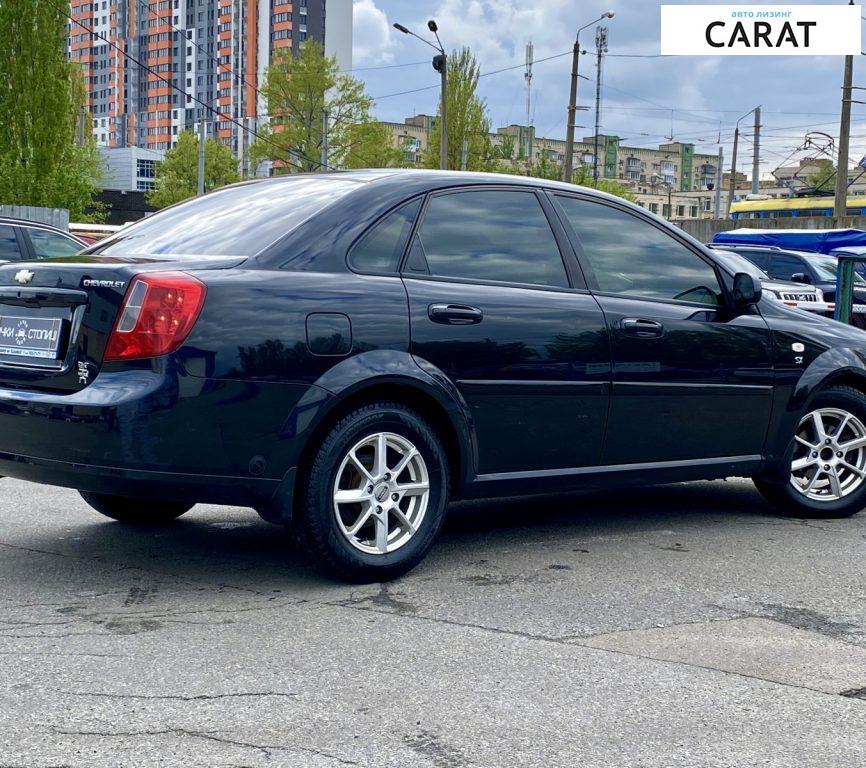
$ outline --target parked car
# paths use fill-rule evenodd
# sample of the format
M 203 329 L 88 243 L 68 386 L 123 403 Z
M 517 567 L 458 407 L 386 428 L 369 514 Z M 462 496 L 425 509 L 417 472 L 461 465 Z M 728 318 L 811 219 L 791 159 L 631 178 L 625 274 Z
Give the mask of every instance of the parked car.
M 392 579 L 417 564 L 430 549 L 451 499 L 744 476 L 785 513 L 805 517 L 853 516 L 866 502 L 866 333 L 765 300 L 754 274 L 732 271 L 710 250 L 666 222 L 616 197 L 558 182 L 493 174 L 383 170 L 281 177 L 231 186 L 162 211 L 94 245 L 78 256 L 0 267 L 0 475 L 79 489 L 92 508 L 124 523 L 170 522 L 199 502 L 248 505 L 271 522 L 292 525 L 304 550 L 331 575 L 361 581 Z
M 85 241 L 58 228 L 45 224 L 19 219 L 0 217 L 0 264 L 10 262 L 68 256 L 73 255 L 88 245 Z
M 769 274 L 771 278 L 794 282 L 819 288 L 828 304 L 835 305 L 836 291 L 837 259 L 830 255 L 810 252 L 783 250 L 773 246 L 744 246 L 725 244 L 724 248 L 738 253 Z M 854 274 L 852 324 L 860 328 L 866 328 L 866 281 L 862 276 Z M 832 317 L 832 308 L 827 313 Z
M 763 297 L 772 301 L 779 301 L 787 306 L 832 316 L 834 306 L 827 303 L 820 288 L 800 283 L 771 279 L 768 274 L 744 257 L 722 246 L 710 245 L 718 261 L 729 270 L 733 272 L 753 272 L 762 285 Z

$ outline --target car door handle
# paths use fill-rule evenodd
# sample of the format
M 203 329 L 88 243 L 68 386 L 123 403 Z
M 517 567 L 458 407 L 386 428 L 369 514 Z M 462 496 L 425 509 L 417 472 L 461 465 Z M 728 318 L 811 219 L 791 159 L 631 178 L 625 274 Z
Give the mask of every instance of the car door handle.
M 476 324 L 481 322 L 483 318 L 483 314 L 481 310 L 475 307 L 465 305 L 453 304 L 433 304 L 428 307 L 428 316 L 434 322 L 443 324 L 458 325 L 463 325 Z
M 624 318 L 621 322 L 621 326 L 624 332 L 630 335 L 642 338 L 656 338 L 661 337 L 664 333 L 664 326 L 657 321 L 640 318 Z

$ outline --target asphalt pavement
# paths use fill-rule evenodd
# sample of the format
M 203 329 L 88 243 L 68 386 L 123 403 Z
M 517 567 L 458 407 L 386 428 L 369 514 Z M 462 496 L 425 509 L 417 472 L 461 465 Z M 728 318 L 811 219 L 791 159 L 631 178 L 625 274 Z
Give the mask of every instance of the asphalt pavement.
M 866 764 L 866 515 L 843 521 L 803 522 L 776 517 L 748 482 L 734 480 L 607 493 L 454 505 L 438 544 L 423 564 L 398 582 L 357 587 L 330 582 L 312 571 L 285 532 L 244 509 L 199 506 L 171 526 L 140 530 L 107 520 L 88 508 L 75 492 L 2 479 L 0 488 L 0 768 L 144 766 L 346 766 L 635 768 L 777 766 L 854 768 Z

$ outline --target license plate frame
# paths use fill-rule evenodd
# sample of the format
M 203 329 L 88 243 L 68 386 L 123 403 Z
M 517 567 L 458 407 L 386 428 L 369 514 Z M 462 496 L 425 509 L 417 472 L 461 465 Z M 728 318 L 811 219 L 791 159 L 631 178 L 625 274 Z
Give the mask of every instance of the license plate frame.
M 63 319 L 56 317 L 31 317 L 5 314 L 0 316 L 0 356 L 16 358 L 20 360 L 27 360 L 49 362 L 57 362 L 60 351 Z

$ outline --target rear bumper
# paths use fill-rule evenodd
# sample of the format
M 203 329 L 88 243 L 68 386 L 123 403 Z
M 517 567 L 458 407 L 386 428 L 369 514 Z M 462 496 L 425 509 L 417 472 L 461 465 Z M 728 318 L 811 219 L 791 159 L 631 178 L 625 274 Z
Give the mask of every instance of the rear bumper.
M 305 403 L 320 396 L 321 391 L 307 385 L 208 379 L 188 376 L 168 358 L 153 361 L 146 367 L 101 372 L 86 389 L 67 395 L 0 388 L 0 475 L 107 494 L 261 507 L 271 500 L 290 468 L 296 465 L 299 446 L 298 401 L 306 395 Z
M 101 493 L 138 498 L 165 499 L 200 503 L 233 504 L 256 507 L 269 501 L 279 486 L 278 480 L 135 470 L 108 466 L 95 466 L 0 452 L 0 475 L 45 484 Z

